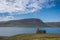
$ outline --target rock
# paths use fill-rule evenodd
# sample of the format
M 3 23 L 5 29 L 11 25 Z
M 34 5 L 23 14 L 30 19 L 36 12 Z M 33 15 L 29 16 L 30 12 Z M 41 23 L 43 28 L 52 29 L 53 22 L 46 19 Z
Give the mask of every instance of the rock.
M 45 34 L 47 32 L 44 30 L 36 30 L 36 34 L 40 34 L 41 33 Z

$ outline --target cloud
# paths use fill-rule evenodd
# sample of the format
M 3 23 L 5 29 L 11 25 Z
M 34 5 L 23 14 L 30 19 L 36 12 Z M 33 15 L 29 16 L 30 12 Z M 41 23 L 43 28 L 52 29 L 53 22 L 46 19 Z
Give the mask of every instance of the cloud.
M 50 8 L 55 6 L 55 2 L 54 4 L 55 0 L 0 0 L 0 16 L 1 14 L 0 18 L 0 22 L 3 21 L 15 20 L 16 18 L 12 15 L 25 14 L 32 13 L 37 11 L 40 10 L 44 9 L 45 8 Z M 4 16 L 6 13 L 10 15 L 8 16 L 9 15 L 5 16 Z M 1 13 L 2 15 L 2 12 L 4 17 L 2 17 Z M 4 13 L 5 13 L 5 14 L 4 15 Z
M 8 12 L 10 14 L 15 14 L 15 13 L 19 14 L 23 14 L 32 13 L 45 8 L 50 8 L 55 6 L 54 1 L 55 0 L 0 0 L 0 13 L 3 13 Z
M 13 20 L 16 19 L 12 16 L 7 16 L 5 17 L 0 17 L 0 22 L 5 21 Z

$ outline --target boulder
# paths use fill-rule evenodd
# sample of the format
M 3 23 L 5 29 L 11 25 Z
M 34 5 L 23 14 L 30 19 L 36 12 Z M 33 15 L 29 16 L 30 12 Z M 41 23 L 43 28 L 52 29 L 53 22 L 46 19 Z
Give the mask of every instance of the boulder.
M 36 30 L 36 34 L 45 34 L 46 32 L 46 30 Z

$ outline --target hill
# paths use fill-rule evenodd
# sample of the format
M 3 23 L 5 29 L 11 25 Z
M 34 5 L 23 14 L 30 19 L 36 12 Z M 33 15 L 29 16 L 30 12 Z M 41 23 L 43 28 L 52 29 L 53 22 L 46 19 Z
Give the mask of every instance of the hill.
M 39 19 L 33 18 L 29 18 L 31 19 L 25 19 L 17 20 L 13 20 L 5 22 L 0 22 L 0 27 L 36 27 L 37 25 L 40 26 L 48 26 Z
M 46 24 L 50 27 L 60 27 L 60 22 L 47 22 Z
M 60 27 L 60 22 L 43 22 L 42 20 L 35 18 L 28 18 L 30 19 L 25 19 L 17 20 L 13 20 L 4 22 L 0 22 L 0 27 L 37 27 L 35 26 L 44 27 Z

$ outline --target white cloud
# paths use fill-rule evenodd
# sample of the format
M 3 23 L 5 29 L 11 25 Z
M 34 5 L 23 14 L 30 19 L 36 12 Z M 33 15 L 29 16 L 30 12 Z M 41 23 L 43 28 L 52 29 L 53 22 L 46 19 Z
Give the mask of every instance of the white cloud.
M 44 8 L 50 8 L 55 6 L 54 1 L 55 0 L 0 0 L 0 13 L 8 12 L 10 14 L 16 14 L 12 12 L 20 12 L 20 14 L 30 13 L 34 12 L 38 10 L 40 10 Z
M 55 0 L 0 0 L 0 13 L 6 13 L 6 12 L 10 15 L 12 16 L 0 17 L 0 23 L 2 21 L 15 20 L 15 18 L 11 15 L 24 14 L 31 13 L 35 12 L 39 10 L 41 10 L 45 8 L 50 8 L 55 6 L 54 1 Z

